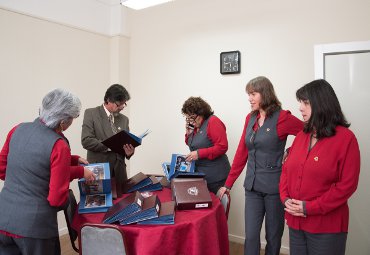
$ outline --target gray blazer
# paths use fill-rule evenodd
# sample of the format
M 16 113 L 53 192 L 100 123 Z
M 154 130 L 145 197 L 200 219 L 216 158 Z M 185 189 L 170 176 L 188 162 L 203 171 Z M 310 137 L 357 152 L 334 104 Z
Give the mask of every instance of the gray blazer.
M 102 105 L 94 108 L 90 108 L 85 110 L 82 128 L 81 141 L 82 145 L 87 151 L 87 160 L 91 163 L 109 162 L 112 177 L 114 175 L 118 183 L 123 183 L 127 178 L 125 156 L 108 150 L 108 148 L 100 142 L 112 136 L 113 132 L 107 115 Z M 114 116 L 114 123 L 118 131 L 123 130 L 129 131 L 129 120 L 127 116 L 119 113 Z

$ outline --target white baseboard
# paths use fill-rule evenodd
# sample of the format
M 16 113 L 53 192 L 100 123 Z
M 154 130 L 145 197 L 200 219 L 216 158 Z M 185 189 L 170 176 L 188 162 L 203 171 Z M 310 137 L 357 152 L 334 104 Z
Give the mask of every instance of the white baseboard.
M 241 236 L 240 236 L 229 234 L 229 241 L 237 243 L 244 244 L 245 240 L 245 237 Z M 284 254 L 289 254 L 289 247 L 283 246 L 281 246 L 280 252 Z M 262 241 L 261 243 L 261 247 L 264 247 L 266 245 L 266 241 Z

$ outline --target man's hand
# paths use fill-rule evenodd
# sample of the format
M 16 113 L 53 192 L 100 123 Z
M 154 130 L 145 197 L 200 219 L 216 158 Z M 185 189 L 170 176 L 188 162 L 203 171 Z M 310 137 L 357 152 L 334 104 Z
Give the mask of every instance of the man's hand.
M 130 144 L 126 144 L 122 146 L 124 147 L 123 148 L 125 152 L 127 158 L 131 157 L 134 153 L 135 151 L 135 147 L 134 147 Z

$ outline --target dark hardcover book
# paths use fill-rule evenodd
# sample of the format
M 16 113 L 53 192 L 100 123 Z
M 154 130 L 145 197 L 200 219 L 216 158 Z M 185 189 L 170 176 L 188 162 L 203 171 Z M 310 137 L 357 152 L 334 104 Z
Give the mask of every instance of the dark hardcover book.
M 171 179 L 176 178 L 203 178 L 207 175 L 205 173 L 199 172 L 185 172 L 177 171 L 179 172 L 175 172 L 175 174 L 171 176 Z
M 144 186 L 138 189 L 138 191 L 142 192 L 149 191 L 155 191 L 162 190 L 162 186 L 161 182 L 156 178 L 158 177 L 153 176 L 149 176 L 150 181 L 151 179 L 151 184 Z
M 127 181 L 124 185 L 124 193 L 130 193 L 138 190 L 142 188 L 151 184 L 152 184 L 152 180 L 146 175 L 141 172 L 138 173 L 127 180 Z
M 212 207 L 212 201 L 207 185 L 206 181 L 202 178 L 175 178 L 171 180 L 172 193 L 175 200 L 177 209 L 182 210 L 191 209 L 195 209 L 208 208 Z
M 84 165 L 84 166 L 93 172 L 95 176 L 95 180 L 92 182 L 88 182 L 83 178 L 78 181 L 78 185 L 80 193 L 80 201 L 78 209 L 78 213 L 90 213 L 105 212 L 113 205 L 112 200 L 112 194 L 110 174 L 109 163 L 98 163 L 94 164 Z
M 122 225 L 126 225 L 138 222 L 145 220 L 154 218 L 158 217 L 160 209 L 161 206 L 160 201 L 156 194 L 146 198 L 144 198 L 142 209 L 136 213 L 122 220 L 120 220 L 120 224 Z
M 103 141 L 102 142 L 102 143 L 113 151 L 122 155 L 125 155 L 125 152 L 122 146 L 126 144 L 130 144 L 134 147 L 141 145 L 142 141 L 142 140 L 149 132 L 149 130 L 145 131 L 144 133 L 139 136 L 137 136 L 125 130 L 123 130 Z
M 159 225 L 164 224 L 162 225 L 167 225 L 174 224 L 175 222 L 175 201 L 171 201 L 162 203 L 161 204 L 159 215 L 158 217 L 142 221 L 138 222 L 138 224 L 142 224 Z
M 103 223 L 113 223 L 124 219 L 137 212 L 141 210 L 143 205 L 143 196 L 139 193 L 141 192 L 136 192 L 131 194 L 114 205 L 107 211 L 103 219 Z

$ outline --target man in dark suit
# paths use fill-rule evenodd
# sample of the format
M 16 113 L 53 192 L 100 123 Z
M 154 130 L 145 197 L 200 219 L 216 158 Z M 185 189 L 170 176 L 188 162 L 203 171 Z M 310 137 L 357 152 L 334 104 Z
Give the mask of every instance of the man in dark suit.
M 101 142 L 122 130 L 129 131 L 129 121 L 128 117 L 120 113 L 125 108 L 127 102 L 130 98 L 128 91 L 123 86 L 118 84 L 114 84 L 108 88 L 105 94 L 103 105 L 85 110 L 81 138 L 82 145 L 87 151 L 87 159 L 90 163 L 109 162 L 110 166 L 111 176 L 115 178 L 120 187 L 127 179 L 127 174 L 126 170 L 125 157 L 128 159 L 134 154 L 135 150 L 133 146 L 129 144 L 123 146 L 126 155 L 119 154 L 112 151 Z

